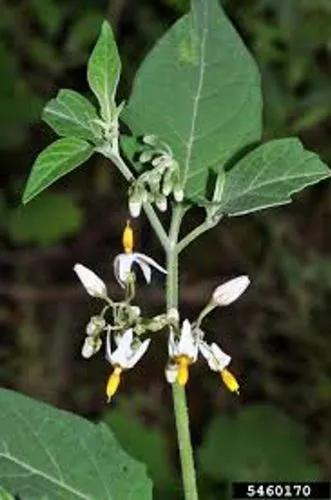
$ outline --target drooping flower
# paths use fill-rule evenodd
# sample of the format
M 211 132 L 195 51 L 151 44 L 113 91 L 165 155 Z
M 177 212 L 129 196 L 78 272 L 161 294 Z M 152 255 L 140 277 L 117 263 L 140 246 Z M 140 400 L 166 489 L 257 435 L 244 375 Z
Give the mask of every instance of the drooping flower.
M 238 382 L 234 376 L 227 368 L 231 361 L 231 357 L 223 351 L 216 343 L 208 344 L 204 341 L 200 339 L 199 345 L 199 349 L 201 353 L 207 361 L 209 368 L 213 371 L 220 373 L 222 379 L 227 388 L 232 392 L 239 393 L 239 386 Z
M 108 293 L 107 292 L 107 288 L 105 284 L 93 271 L 81 264 L 76 264 L 73 268 L 79 279 L 89 295 L 93 297 L 99 298 L 103 298 L 103 299 L 107 298 Z
M 145 353 L 150 343 L 150 338 L 142 342 L 136 339 L 133 339 L 133 330 L 130 328 L 124 332 L 118 343 L 117 347 L 112 353 L 111 344 L 111 335 L 109 330 L 107 337 L 107 341 L 106 358 L 114 368 L 113 371 L 109 377 L 106 389 L 107 398 L 109 403 L 119 387 L 122 371 L 133 368 Z
M 217 306 L 228 306 L 239 298 L 245 291 L 250 284 L 250 280 L 248 276 L 243 275 L 230 280 L 219 286 L 215 289 L 213 293 L 212 298 L 213 303 Z
M 170 328 L 169 340 L 168 344 L 169 360 L 165 371 L 167 380 L 170 384 L 176 381 L 183 387 L 187 382 L 189 377 L 189 365 L 193 363 L 197 360 L 198 352 L 198 346 L 197 341 L 193 334 L 190 322 L 187 319 L 183 321 L 179 339 L 175 338 L 174 332 L 173 328 Z
M 123 233 L 122 241 L 124 252 L 116 256 L 114 260 L 114 270 L 115 276 L 120 285 L 124 288 L 131 271 L 134 263 L 138 264 L 144 276 L 147 283 L 150 283 L 151 279 L 151 267 L 155 268 L 166 275 L 167 271 L 151 258 L 144 254 L 143 253 L 133 252 L 134 240 L 133 231 L 129 222 L 128 221 Z

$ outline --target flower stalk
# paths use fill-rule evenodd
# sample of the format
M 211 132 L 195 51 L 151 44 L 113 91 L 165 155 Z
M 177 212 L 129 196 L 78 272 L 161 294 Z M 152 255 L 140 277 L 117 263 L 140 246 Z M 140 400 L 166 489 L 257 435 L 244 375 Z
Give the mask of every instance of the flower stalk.
M 177 382 L 172 385 L 173 400 L 178 442 L 180 457 L 184 491 L 185 495 L 185 500 L 198 500 L 198 494 L 196 481 L 196 477 L 191 440 L 188 411 L 186 399 L 185 387 L 180 386 Z M 178 241 L 180 226 L 184 211 L 183 206 L 176 206 L 173 213 L 169 237 L 169 244 L 167 247 L 167 272 L 166 289 L 167 307 L 168 311 L 174 308 L 178 309 L 179 286 L 178 273 Z

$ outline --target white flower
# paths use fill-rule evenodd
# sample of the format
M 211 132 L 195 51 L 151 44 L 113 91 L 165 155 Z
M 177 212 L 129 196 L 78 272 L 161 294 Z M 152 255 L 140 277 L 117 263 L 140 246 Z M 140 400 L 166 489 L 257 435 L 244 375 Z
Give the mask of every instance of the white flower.
M 202 340 L 199 343 L 199 349 L 201 353 L 207 361 L 209 367 L 212 371 L 219 372 L 224 383 L 228 389 L 232 392 L 239 393 L 239 385 L 236 379 L 232 373 L 225 368 L 230 364 L 231 357 L 222 350 L 216 343 L 208 344 Z
M 166 275 L 167 271 L 151 258 L 142 253 L 134 252 L 132 253 L 122 253 L 116 256 L 114 263 L 114 270 L 115 276 L 120 285 L 124 287 L 132 268 L 134 263 L 138 264 L 142 271 L 144 276 L 147 283 L 150 283 L 151 279 L 151 267 L 153 267 Z
M 213 303 L 218 306 L 226 306 L 232 303 L 238 299 L 244 292 L 250 284 L 250 280 L 248 276 L 243 275 L 236 278 L 230 280 L 219 286 L 214 290 L 212 298 Z
M 143 253 L 133 252 L 134 240 L 134 235 L 129 220 L 123 232 L 122 241 L 124 252 L 116 256 L 114 260 L 114 273 L 117 280 L 122 287 L 124 287 L 129 276 L 134 263 L 138 264 L 144 275 L 146 282 L 150 284 L 151 278 L 151 267 L 155 268 L 166 275 L 167 271 L 151 258 L 144 254 Z
M 170 358 L 166 368 L 166 377 L 168 382 L 172 383 L 176 381 L 183 386 L 187 383 L 189 375 L 188 367 L 197 360 L 198 352 L 198 345 L 196 339 L 193 334 L 190 322 L 186 319 L 183 323 L 179 339 L 175 340 L 174 332 L 172 328 L 170 330 L 168 345 L 169 357 Z
M 217 372 L 221 371 L 229 365 L 232 358 L 224 352 L 215 342 L 209 345 L 204 341 L 200 341 L 199 345 L 199 349 L 201 353 L 207 361 L 210 369 Z
M 81 264 L 76 264 L 73 268 L 78 277 L 85 288 L 88 294 L 93 297 L 102 298 L 107 298 L 107 289 L 105 283 L 91 270 Z
M 118 342 L 116 349 L 112 353 L 111 346 L 111 340 L 110 331 L 108 332 L 107 339 L 106 358 L 114 368 L 114 370 L 108 380 L 106 391 L 109 402 L 116 392 L 118 388 L 122 371 L 133 368 L 146 352 L 150 343 L 150 338 L 141 343 L 133 343 L 133 329 L 127 329 Z
M 83 357 L 87 359 L 91 357 L 100 350 L 102 343 L 101 339 L 98 337 L 89 336 L 87 337 L 86 337 L 83 345 L 81 353 Z

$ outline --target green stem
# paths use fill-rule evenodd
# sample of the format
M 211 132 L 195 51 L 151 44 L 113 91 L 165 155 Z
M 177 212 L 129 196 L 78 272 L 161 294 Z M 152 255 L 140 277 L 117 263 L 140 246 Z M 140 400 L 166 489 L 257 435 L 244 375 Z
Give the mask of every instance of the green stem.
M 216 225 L 217 225 L 221 217 L 220 217 L 216 219 L 207 219 L 201 224 L 194 229 L 181 240 L 178 244 L 178 253 L 180 253 L 192 242 L 202 234 L 210 229 Z
M 176 383 L 173 386 L 173 400 L 176 423 L 177 434 L 180 456 L 182 473 L 185 496 L 185 500 L 198 500 L 198 495 L 196 482 L 196 478 L 190 432 L 188 412 L 185 389 Z M 180 227 L 181 222 L 184 211 L 183 207 L 178 206 L 174 209 L 169 236 L 169 245 L 167 251 L 167 282 L 166 286 L 167 306 L 168 310 L 171 308 L 178 308 L 178 250 L 177 246 Z

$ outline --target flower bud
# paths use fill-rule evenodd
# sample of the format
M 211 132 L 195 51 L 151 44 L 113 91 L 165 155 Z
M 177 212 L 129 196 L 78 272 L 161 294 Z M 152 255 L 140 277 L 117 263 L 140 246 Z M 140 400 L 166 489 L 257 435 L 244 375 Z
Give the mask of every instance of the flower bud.
M 184 192 L 180 184 L 177 183 L 174 187 L 174 189 L 173 194 L 176 202 L 180 203 L 183 201 L 184 197 Z
M 140 163 L 146 163 L 151 161 L 153 154 L 153 152 L 151 151 L 145 151 L 140 154 L 139 159 Z
M 105 319 L 99 316 L 92 316 L 90 320 L 86 327 L 86 333 L 88 336 L 97 334 L 101 332 L 104 328 L 106 324 Z
M 141 314 L 141 310 L 139 306 L 131 306 L 130 311 L 130 312 L 134 318 L 138 318 Z
M 155 146 L 158 140 L 156 135 L 152 134 L 148 135 L 145 135 L 143 138 L 143 142 L 151 146 Z
M 94 297 L 101 298 L 107 298 L 107 289 L 105 283 L 92 271 L 86 267 L 80 264 L 76 264 L 74 267 L 74 270 L 88 294 Z
M 171 169 L 167 169 L 164 175 L 163 180 L 162 188 L 162 192 L 164 196 L 167 196 L 172 192 L 173 188 L 173 173 Z
M 226 306 L 230 304 L 239 298 L 242 293 L 246 290 L 250 283 L 248 276 L 243 275 L 228 281 L 215 289 L 212 296 L 212 301 L 215 305 L 220 306 Z
M 87 359 L 91 357 L 101 349 L 102 343 L 101 339 L 98 337 L 88 336 L 90 337 L 86 337 L 83 345 L 81 353 L 84 358 Z
M 164 195 L 160 194 L 156 197 L 156 204 L 158 208 L 161 212 L 165 212 L 167 209 L 167 199 Z
M 141 201 L 138 201 L 131 198 L 129 201 L 129 207 L 130 215 L 134 218 L 136 218 L 140 216 L 142 205 Z

